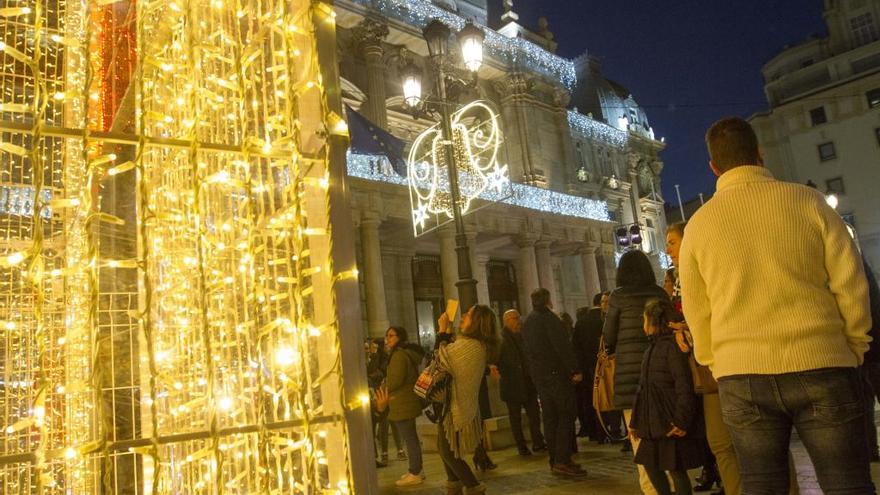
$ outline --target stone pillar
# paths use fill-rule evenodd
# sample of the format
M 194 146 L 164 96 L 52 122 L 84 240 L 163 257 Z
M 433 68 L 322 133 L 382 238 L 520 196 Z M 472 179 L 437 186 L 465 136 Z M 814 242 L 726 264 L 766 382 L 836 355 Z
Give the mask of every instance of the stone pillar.
M 541 240 L 536 242 L 535 246 L 536 264 L 539 279 L 540 287 L 547 289 L 550 293 L 551 300 L 555 308 L 563 308 L 563 301 L 559 298 L 559 294 L 555 283 L 553 269 L 550 247 L 551 242 L 547 240 Z
M 602 290 L 600 280 L 596 254 L 597 247 L 593 246 L 589 246 L 582 249 L 580 253 L 583 271 L 585 291 L 590 304 L 592 303 L 592 298 Z
M 383 336 L 389 325 L 387 314 L 385 288 L 383 275 L 379 228 L 381 222 L 377 214 L 365 211 L 361 221 L 361 242 L 363 253 L 363 275 L 366 304 L 367 322 L 370 337 L 379 337 Z
M 366 63 L 367 83 L 367 99 L 363 108 L 365 116 L 373 123 L 387 130 L 386 87 L 385 75 L 387 70 L 383 60 L 384 51 L 383 42 L 390 32 L 387 25 L 371 19 L 365 19 L 353 29 L 354 40 L 361 52 Z
M 488 255 L 480 254 L 475 256 L 475 262 L 472 266 L 474 267 L 474 277 L 477 281 L 477 292 L 478 300 L 479 304 L 490 305 L 490 298 L 488 284 L 487 264 L 490 259 Z
M 440 248 L 441 270 L 443 290 L 445 299 L 458 299 L 458 290 L 456 284 L 458 280 L 458 268 L 455 238 L 455 232 L 450 224 L 439 229 L 437 232 L 440 242 Z
M 414 290 L 412 274 L 412 265 L 414 253 L 402 253 L 397 256 L 398 287 L 401 300 L 400 301 L 402 316 L 401 324 L 410 332 L 417 331 L 418 326 L 417 321 L 415 306 Z
M 600 271 L 600 278 L 603 273 L 606 281 L 603 290 L 612 291 L 616 288 L 616 267 L 613 246 L 607 246 L 600 251 L 601 255 L 601 259 L 597 259 L 597 264 Z
M 558 109 L 555 116 L 558 131 L 560 138 L 563 165 L 562 166 L 563 170 L 558 178 L 559 190 L 567 190 L 573 184 L 577 183 L 577 170 L 580 166 L 579 160 L 575 148 L 572 133 L 568 119 L 568 107 L 571 100 L 571 94 L 566 90 L 558 88 L 554 91 L 554 101 Z
M 627 154 L 628 162 L 628 175 L 631 186 L 630 192 L 634 223 L 641 224 L 640 203 L 640 196 L 639 185 L 638 183 L 640 156 L 634 153 Z
M 536 237 L 526 235 L 517 239 L 516 243 L 519 248 L 519 254 L 516 268 L 517 280 L 520 296 L 520 311 L 523 315 L 527 314 L 531 309 L 531 301 L 530 296 L 532 291 L 539 287 L 540 282 L 538 276 L 535 246 Z

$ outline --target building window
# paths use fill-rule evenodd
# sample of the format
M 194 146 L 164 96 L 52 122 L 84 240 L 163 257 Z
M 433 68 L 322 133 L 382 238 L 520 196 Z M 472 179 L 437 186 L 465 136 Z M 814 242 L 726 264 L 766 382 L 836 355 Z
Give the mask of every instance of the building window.
M 827 192 L 829 194 L 833 193 L 839 195 L 845 195 L 845 190 L 844 183 L 842 177 L 838 177 L 826 180 Z
M 836 154 L 835 147 L 833 142 L 829 142 L 818 145 L 818 149 L 820 161 L 826 161 L 831 160 L 836 158 Z
M 810 117 L 812 126 L 816 126 L 827 122 L 827 117 L 824 106 L 810 110 Z
M 874 108 L 880 106 L 880 88 L 876 88 L 871 90 L 866 93 L 867 100 L 870 108 Z
M 878 40 L 878 33 L 872 17 L 871 13 L 867 13 L 850 18 L 850 24 L 856 46 L 861 46 L 872 42 Z

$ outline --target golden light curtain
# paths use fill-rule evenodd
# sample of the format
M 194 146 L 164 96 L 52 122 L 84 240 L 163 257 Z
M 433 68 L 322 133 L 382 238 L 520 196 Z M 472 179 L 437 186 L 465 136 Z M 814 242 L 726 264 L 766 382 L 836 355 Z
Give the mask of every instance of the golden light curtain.
M 334 283 L 356 275 L 356 270 L 332 266 L 327 137 L 346 130 L 337 116 L 327 110 L 317 57 L 315 23 L 334 22 L 333 12 L 323 3 L 304 0 L 170 0 L 143 2 L 98 0 L 85 2 L 0 3 L 0 419 L 5 432 L 0 448 L 0 493 L 348 493 L 352 490 L 345 409 L 363 407 L 363 397 L 344 397 Z

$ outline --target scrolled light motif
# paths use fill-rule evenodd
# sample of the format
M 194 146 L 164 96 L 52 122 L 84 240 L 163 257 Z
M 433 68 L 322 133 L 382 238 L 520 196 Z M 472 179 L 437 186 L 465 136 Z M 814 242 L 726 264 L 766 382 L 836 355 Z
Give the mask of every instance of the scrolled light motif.
M 501 196 L 510 191 L 510 183 L 507 166 L 498 163 L 498 155 L 503 138 L 499 123 L 499 117 L 487 103 L 475 100 L 453 114 L 451 123 L 455 164 L 458 172 L 459 205 L 463 215 L 471 209 L 472 202 L 489 190 Z M 434 125 L 426 130 L 415 139 L 409 155 L 409 174 L 408 178 L 413 217 L 414 232 L 417 236 L 424 232 L 428 221 L 434 216 L 440 224 L 444 218 L 453 219 L 453 205 L 449 181 L 449 170 L 442 132 L 439 125 Z

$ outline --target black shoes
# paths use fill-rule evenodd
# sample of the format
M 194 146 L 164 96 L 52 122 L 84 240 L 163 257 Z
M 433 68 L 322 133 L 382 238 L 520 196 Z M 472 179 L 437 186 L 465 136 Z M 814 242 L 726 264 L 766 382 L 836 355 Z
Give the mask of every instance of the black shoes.
M 624 441 L 620 451 L 623 452 L 632 452 L 633 450 L 631 441 L 628 439 Z
M 704 466 L 701 475 L 695 479 L 696 485 L 693 489 L 694 492 L 701 492 L 710 491 L 716 483 L 720 489 L 721 487 L 721 482 L 720 475 L 718 472 L 717 467 L 714 463 L 710 465 Z
M 574 478 L 578 478 L 583 477 L 587 475 L 587 470 L 582 469 L 579 465 L 572 463 L 566 464 L 557 464 L 552 466 L 551 470 L 554 475 L 565 477 Z
M 528 449 L 528 447 L 523 446 L 518 448 L 518 452 L 520 456 L 531 456 L 532 452 Z
M 541 452 L 545 452 L 548 450 L 546 444 L 540 444 L 534 445 L 533 443 L 532 450 L 533 452 L 537 453 Z

